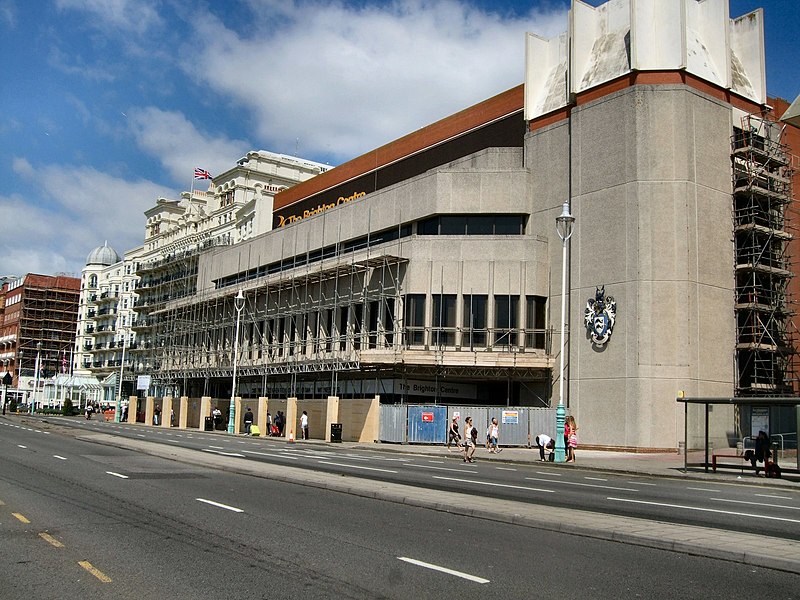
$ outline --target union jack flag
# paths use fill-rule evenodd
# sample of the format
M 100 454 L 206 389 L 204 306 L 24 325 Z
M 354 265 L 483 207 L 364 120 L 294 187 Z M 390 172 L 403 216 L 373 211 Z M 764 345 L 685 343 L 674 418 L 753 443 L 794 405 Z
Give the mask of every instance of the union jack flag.
M 206 170 L 199 168 L 195 168 L 194 173 L 194 178 L 197 179 L 210 179 L 212 178 L 209 172 Z

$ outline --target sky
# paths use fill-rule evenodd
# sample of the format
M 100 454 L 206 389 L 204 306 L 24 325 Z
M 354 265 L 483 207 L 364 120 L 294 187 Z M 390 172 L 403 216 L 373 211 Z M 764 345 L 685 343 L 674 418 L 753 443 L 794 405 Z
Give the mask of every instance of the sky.
M 143 243 L 145 212 L 160 197 L 176 198 L 191 187 L 194 167 L 207 169 L 214 175 L 229 169 L 250 150 L 266 150 L 336 165 L 524 82 L 524 32 L 551 37 L 567 29 L 568 0 L 231 0 L 183 2 L 179 0 L 0 0 L 0 180 L 0 276 L 31 273 L 80 275 L 89 251 L 106 242 L 120 254 Z M 792 101 L 800 92 L 797 32 L 800 28 L 800 0 L 730 0 L 731 18 L 761 6 L 765 9 L 768 93 Z

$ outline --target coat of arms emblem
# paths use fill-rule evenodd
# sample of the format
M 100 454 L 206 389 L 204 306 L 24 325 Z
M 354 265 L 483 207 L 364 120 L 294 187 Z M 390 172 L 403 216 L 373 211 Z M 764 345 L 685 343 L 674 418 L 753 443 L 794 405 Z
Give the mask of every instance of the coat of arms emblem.
M 585 322 L 585 326 L 593 342 L 598 345 L 604 345 L 610 338 L 612 334 L 615 321 L 616 309 L 616 303 L 613 297 L 609 296 L 605 296 L 604 286 L 596 287 L 595 297 L 587 300 L 584 318 Z

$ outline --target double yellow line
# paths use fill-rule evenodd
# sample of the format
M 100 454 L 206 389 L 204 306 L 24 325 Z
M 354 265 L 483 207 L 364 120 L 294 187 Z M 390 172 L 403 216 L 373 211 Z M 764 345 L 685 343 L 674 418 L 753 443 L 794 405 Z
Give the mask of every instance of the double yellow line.
M 79 566 L 80 566 L 100 581 L 104 583 L 111 583 L 113 580 L 106 575 L 87 561 L 78 561 Z M 56 548 L 65 548 L 64 544 L 46 532 L 40 532 L 38 536 Z M 30 524 L 30 520 L 21 513 L 14 512 L 10 513 L 18 520 L 25 524 Z M 4 506 L 6 504 L 0 499 L 0 506 Z

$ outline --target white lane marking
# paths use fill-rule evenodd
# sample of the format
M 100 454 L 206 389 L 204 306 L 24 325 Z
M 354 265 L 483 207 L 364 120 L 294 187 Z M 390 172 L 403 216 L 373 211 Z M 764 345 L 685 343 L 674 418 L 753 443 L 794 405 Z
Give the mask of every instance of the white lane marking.
M 146 436 L 142 434 L 137 434 L 138 437 L 145 438 Z
M 710 498 L 710 500 L 731 503 L 749 505 L 764 507 L 777 508 L 791 510 L 800 510 L 800 507 L 780 505 L 773 504 L 769 504 L 762 502 L 743 501 L 737 500 L 718 498 Z
M 719 489 L 713 488 L 704 488 L 692 487 L 688 487 L 685 489 L 697 491 L 714 492 L 720 491 Z
M 777 499 L 793 500 L 795 498 L 791 497 L 781 496 L 776 495 L 762 494 L 755 494 L 756 497 L 761 497 Z
M 216 450 L 208 449 L 209 448 L 204 448 L 200 450 L 204 452 L 212 453 L 223 456 L 236 457 L 240 457 L 244 458 L 245 456 L 243 454 L 232 452 L 224 452 Z
M 483 485 L 487 486 L 508 488 L 539 492 L 551 493 L 555 493 L 555 490 L 542 489 L 508 484 L 504 484 L 481 481 L 474 481 L 449 477 L 439 476 L 433 476 L 434 479 L 457 481 L 464 483 L 469 483 L 477 485 Z
M 513 471 L 517 471 L 517 469 L 516 468 L 500 467 L 496 467 L 497 470 Z
M 399 560 L 425 568 L 441 572 L 482 584 L 491 582 L 490 580 L 466 573 L 454 570 L 444 567 L 406 557 L 397 557 Z
M 17 445 L 19 448 L 26 449 L 27 449 L 27 446 L 19 444 Z
M 172 443 L 179 444 L 181 443 L 180 440 L 178 440 L 168 439 L 164 441 L 166 441 Z
M 243 450 L 244 454 L 249 454 L 261 456 L 271 457 L 283 459 L 294 460 L 299 460 L 298 457 L 291 456 L 284 454 L 277 454 L 269 453 L 254 451 Z
M 546 479 L 538 478 L 526 477 L 525 480 L 541 481 L 563 485 L 567 485 L 605 489 L 609 489 L 619 491 L 637 492 L 638 490 L 631 488 L 625 488 L 619 487 L 585 483 L 565 481 L 555 481 Z
M 542 475 L 546 475 L 556 477 L 562 477 L 562 474 L 556 473 L 542 472 L 538 472 L 537 470 L 536 474 Z
M 241 513 L 245 511 L 239 508 L 227 505 L 209 500 L 201 498 L 196 498 L 197 501 L 228 510 L 234 512 Z
M 605 478 L 601 478 L 585 476 L 584 479 L 588 480 L 601 481 L 609 481 Z
M 709 512 L 734 516 L 739 516 L 796 523 L 800 523 L 800 520 L 777 517 L 767 515 L 746 513 L 691 506 L 679 505 L 664 503 L 609 497 L 606 500 L 614 501 L 649 505 L 705 512 Z
M 216 446 L 209 446 L 209 448 L 218 449 L 218 450 L 222 450 L 226 449 L 224 447 Z
M 59 455 L 52 455 L 56 458 L 62 460 L 66 460 L 68 459 L 64 457 Z
M 124 479 L 128 479 L 129 477 L 125 475 L 119 473 L 108 471 L 106 471 L 107 474 L 120 478 Z
M 637 481 L 628 481 L 625 483 L 635 484 L 633 485 L 652 486 L 657 486 L 657 484 L 652 483 L 648 483 Z
M 436 461 L 432 460 L 429 460 L 428 463 L 433 464 L 444 464 L 445 461 L 441 461 L 437 460 Z
M 355 465 L 336 463 L 328 461 L 324 461 L 320 460 L 317 464 L 322 464 L 357 469 L 397 474 L 397 471 L 385 469 Z
M 426 465 L 413 465 L 403 465 L 413 468 L 437 470 L 453 472 L 466 473 L 477 473 L 477 471 L 469 470 L 465 470 L 461 468 L 438 467 Z

